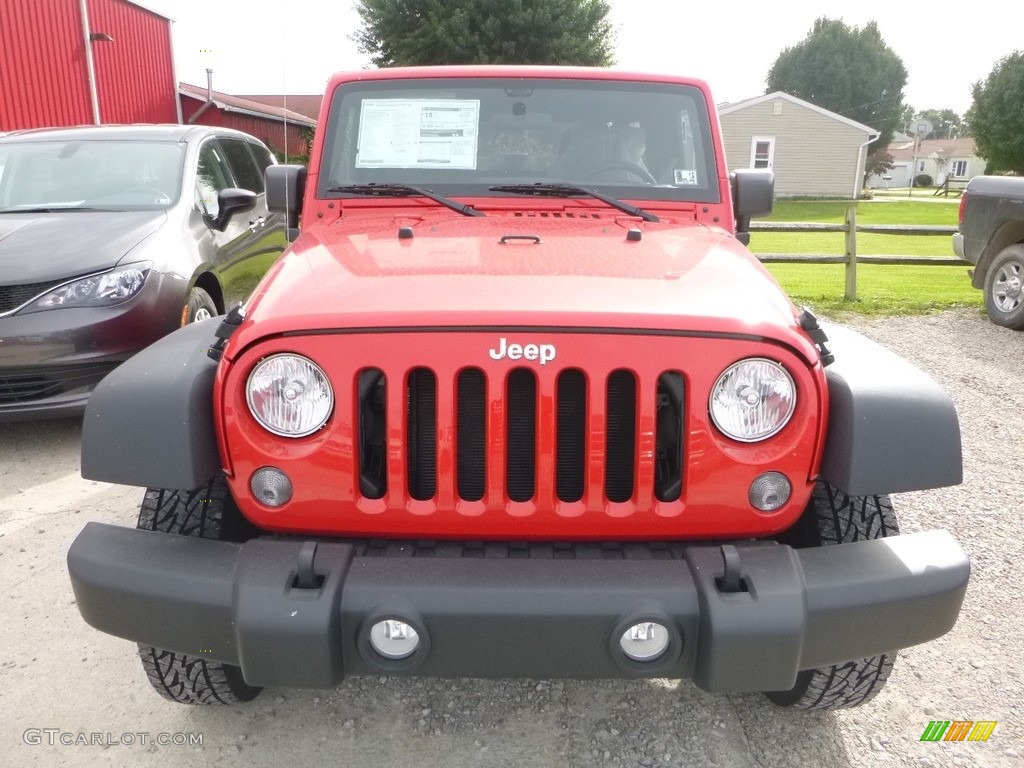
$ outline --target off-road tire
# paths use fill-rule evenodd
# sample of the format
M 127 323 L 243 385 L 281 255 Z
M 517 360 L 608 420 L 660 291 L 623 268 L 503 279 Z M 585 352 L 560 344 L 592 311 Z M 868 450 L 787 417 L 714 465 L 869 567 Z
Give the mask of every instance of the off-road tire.
M 984 288 L 985 306 L 990 319 L 995 324 L 1015 330 L 1024 330 L 1024 252 L 1024 244 L 1014 244 L 1003 249 L 990 264 L 986 273 Z
M 237 509 L 222 475 L 218 475 L 206 486 L 190 491 L 148 489 L 141 506 L 137 527 L 145 530 L 224 541 L 243 541 L 253 534 L 254 530 Z M 240 668 L 219 662 L 139 644 L 139 652 L 143 667 L 151 684 L 167 700 L 185 704 L 210 704 L 221 705 L 252 700 L 262 689 L 245 684 Z
M 805 513 L 783 539 L 794 547 L 825 546 L 897 535 L 899 531 L 897 519 L 888 496 L 851 497 L 823 482 L 818 482 Z M 871 700 L 884 686 L 892 670 L 896 655 L 895 651 L 872 657 L 800 672 L 793 688 L 787 691 L 766 692 L 766 696 L 777 705 L 809 710 L 832 710 L 858 706 Z
M 201 287 L 196 286 L 191 289 L 182 312 L 182 326 L 218 315 L 219 312 L 215 302 L 209 293 Z

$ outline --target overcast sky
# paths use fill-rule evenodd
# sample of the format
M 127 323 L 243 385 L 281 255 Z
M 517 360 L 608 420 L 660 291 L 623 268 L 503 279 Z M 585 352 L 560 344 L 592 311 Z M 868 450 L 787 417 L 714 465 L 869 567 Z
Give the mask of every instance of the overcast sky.
M 611 0 L 617 33 L 616 68 L 694 76 L 709 81 L 716 102 L 736 101 L 764 93 L 766 73 L 782 49 L 803 40 L 818 15 L 841 19 L 853 26 L 876 20 L 885 42 L 901 57 L 909 73 L 904 99 L 917 109 L 950 108 L 962 114 L 971 105 L 970 85 L 987 76 L 998 59 L 1024 46 L 1020 31 L 1024 20 L 1024 3 L 987 0 L 956 4 L 875 0 L 791 0 L 783 3 L 743 0 L 706 3 L 681 0 Z M 214 89 L 238 95 L 276 93 L 321 94 L 328 77 L 335 71 L 364 68 L 369 63 L 349 38 L 359 21 L 350 0 L 252 0 L 243 4 L 221 0 L 141 0 L 141 4 L 173 18 L 177 79 L 205 86 L 207 66 L 214 69 Z

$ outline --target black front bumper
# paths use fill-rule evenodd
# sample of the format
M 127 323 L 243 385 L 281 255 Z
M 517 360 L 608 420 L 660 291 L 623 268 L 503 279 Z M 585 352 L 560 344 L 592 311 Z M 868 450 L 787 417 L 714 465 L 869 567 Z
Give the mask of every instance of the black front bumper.
M 578 553 L 546 547 L 507 550 L 492 558 L 486 549 L 461 551 L 457 556 L 396 546 L 393 556 L 368 556 L 349 543 L 318 542 L 314 562 L 317 585 L 299 588 L 303 541 L 269 537 L 236 544 L 89 523 L 69 549 L 68 564 L 79 609 L 88 623 L 105 632 L 148 645 L 240 666 L 247 682 L 253 685 L 315 687 L 335 686 L 346 674 L 403 674 L 444 677 L 531 677 L 536 678 L 689 677 L 707 691 L 788 690 L 800 670 L 871 656 L 928 641 L 946 633 L 955 623 L 966 589 L 971 565 L 953 536 L 942 530 L 807 550 L 772 544 L 737 544 L 732 552 L 739 591 L 725 591 L 723 546 L 677 545 L 657 552 L 639 547 L 632 557 L 628 545 L 611 552 L 597 546 Z M 421 646 L 411 657 L 394 662 L 377 655 L 367 641 L 371 625 L 387 617 L 403 620 L 420 632 Z M 670 649 L 656 661 L 633 662 L 620 651 L 618 641 L 629 625 L 656 620 L 670 629 Z

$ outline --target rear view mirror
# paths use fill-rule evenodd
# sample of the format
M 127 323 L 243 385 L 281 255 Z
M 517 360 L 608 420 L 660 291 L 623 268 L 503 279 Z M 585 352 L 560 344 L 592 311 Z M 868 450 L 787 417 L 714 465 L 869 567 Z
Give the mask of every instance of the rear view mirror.
M 265 169 L 266 200 L 268 209 L 274 213 L 282 213 L 286 214 L 288 240 L 292 241 L 298 236 L 299 217 L 302 206 L 307 172 L 305 166 L 297 165 L 271 165 Z
M 759 169 L 737 169 L 731 173 L 731 182 L 734 212 L 736 219 L 736 236 L 744 245 L 748 245 L 750 236 L 749 229 L 751 217 L 770 215 L 773 208 L 774 186 L 774 176 L 771 171 Z
M 218 195 L 218 212 L 213 224 L 216 229 L 223 231 L 232 216 L 252 209 L 256 206 L 257 196 L 253 191 L 236 188 L 227 188 L 220 191 Z

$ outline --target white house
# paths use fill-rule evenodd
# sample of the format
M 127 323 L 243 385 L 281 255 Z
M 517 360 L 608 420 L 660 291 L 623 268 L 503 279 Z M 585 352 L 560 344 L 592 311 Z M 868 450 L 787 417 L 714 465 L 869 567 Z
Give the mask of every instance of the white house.
M 876 130 L 783 92 L 773 93 L 718 107 L 729 171 L 739 168 L 768 168 L 774 171 L 776 195 L 780 197 L 811 196 L 857 198 L 861 192 L 868 144 L 880 134 Z
M 915 156 L 914 141 L 910 138 L 892 143 L 888 150 L 894 160 L 894 167 L 883 176 L 873 175 L 868 179 L 868 186 L 874 188 L 897 187 L 908 187 L 913 176 L 924 173 L 931 177 L 935 185 L 942 185 L 948 176 L 951 181 L 964 182 L 985 172 L 986 161 L 976 155 L 976 145 L 973 138 L 966 137 L 954 139 L 926 139 L 921 141 Z

